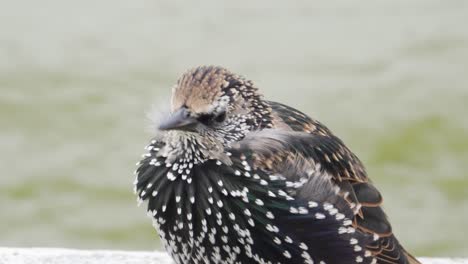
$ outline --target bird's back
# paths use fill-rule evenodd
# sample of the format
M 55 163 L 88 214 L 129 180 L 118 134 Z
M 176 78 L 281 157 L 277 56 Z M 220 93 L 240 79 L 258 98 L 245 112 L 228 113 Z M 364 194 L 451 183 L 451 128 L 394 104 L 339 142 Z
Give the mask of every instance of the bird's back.
M 314 120 L 298 110 L 276 102 L 269 102 L 273 113 L 273 129 L 298 132 L 292 133 L 287 141 L 290 145 L 285 145 L 283 150 L 285 162 L 269 162 L 264 166 L 271 166 L 267 169 L 287 175 L 284 168 L 304 163 L 296 159 L 308 160 L 315 166 L 319 165 L 339 188 L 341 193 L 348 203 L 356 206 L 354 211 L 353 226 L 360 232 L 374 236 L 376 240 L 367 246 L 379 263 L 419 263 L 416 259 L 406 252 L 393 234 L 391 225 L 381 206 L 383 201 L 382 196 L 369 179 L 365 169 L 361 162 L 344 144 L 339 138 L 332 134 L 330 130 L 318 121 Z M 275 157 L 264 157 L 264 161 Z

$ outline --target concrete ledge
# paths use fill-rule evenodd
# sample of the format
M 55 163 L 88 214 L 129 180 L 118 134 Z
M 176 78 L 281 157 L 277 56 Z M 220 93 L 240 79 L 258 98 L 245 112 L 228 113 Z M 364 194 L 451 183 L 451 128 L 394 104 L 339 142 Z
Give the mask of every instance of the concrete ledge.
M 171 264 L 173 263 L 167 254 L 160 252 L 151 252 L 121 251 L 99 250 L 83 250 L 52 248 L 0 248 L 0 264 L 124 264 Z
M 48 248 L 0 248 L 0 264 L 65 264 L 69 263 L 78 264 L 99 264 L 103 263 L 110 264 L 167 264 L 172 263 L 171 259 L 164 253 L 160 252 L 113 251 L 105 250 L 80 250 L 70 249 Z M 468 264 L 468 259 L 455 258 L 451 259 L 447 258 L 419 258 L 425 264 Z

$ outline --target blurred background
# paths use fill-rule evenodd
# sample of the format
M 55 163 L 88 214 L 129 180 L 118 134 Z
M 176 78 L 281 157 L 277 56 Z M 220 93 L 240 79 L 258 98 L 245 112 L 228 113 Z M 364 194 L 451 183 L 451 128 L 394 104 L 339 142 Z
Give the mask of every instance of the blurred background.
M 151 135 L 145 113 L 155 104 L 168 101 L 171 87 L 182 72 L 191 67 L 203 64 L 222 65 L 254 81 L 268 99 L 280 101 L 300 109 L 325 123 L 350 146 L 365 163 L 371 177 L 385 197 L 385 207 L 398 237 L 408 250 L 419 256 L 468 256 L 468 238 L 466 234 L 468 213 L 468 0 L 321 1 L 180 1 L 66 0 L 0 1 L 0 246 L 30 246 L 150 250 L 160 248 L 157 236 L 143 208 L 137 208 L 132 184 L 135 165 Z

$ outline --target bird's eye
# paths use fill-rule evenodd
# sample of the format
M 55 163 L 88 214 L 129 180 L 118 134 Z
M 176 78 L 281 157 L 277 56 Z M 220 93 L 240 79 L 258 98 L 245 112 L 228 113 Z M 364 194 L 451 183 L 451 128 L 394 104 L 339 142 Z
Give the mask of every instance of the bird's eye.
M 203 114 L 198 117 L 197 120 L 205 125 L 207 125 L 208 126 L 213 124 L 213 122 L 221 123 L 222 122 L 226 119 L 226 112 L 224 111 L 220 113 L 215 115 L 216 114 Z
M 215 118 L 214 114 L 203 114 L 201 115 L 196 119 L 200 122 L 206 125 L 210 125 L 213 121 L 214 117 Z
M 224 111 L 220 113 L 215 117 L 215 121 L 219 123 L 223 122 L 226 118 L 226 112 Z

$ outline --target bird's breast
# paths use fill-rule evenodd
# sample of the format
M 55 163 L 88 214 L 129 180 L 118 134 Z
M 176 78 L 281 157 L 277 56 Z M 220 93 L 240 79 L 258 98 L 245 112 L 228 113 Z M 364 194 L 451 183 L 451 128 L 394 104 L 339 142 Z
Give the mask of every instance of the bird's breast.
M 183 156 L 178 156 L 170 160 L 162 151 L 167 143 L 160 141 L 153 141 L 147 148 L 148 152 L 139 163 L 136 172 L 135 189 L 139 199 L 147 201 L 147 211 L 159 233 L 165 247 L 177 263 L 307 263 L 321 261 L 327 252 L 343 246 L 345 258 L 354 260 L 359 252 L 355 252 L 349 246 L 350 239 L 354 239 L 353 230 L 349 228 L 351 221 L 343 214 L 331 206 L 320 201 L 306 200 L 299 200 L 291 196 L 288 188 L 297 188 L 280 175 L 274 175 L 253 166 L 253 152 L 231 149 L 224 151 L 231 163 L 227 164 L 217 159 L 208 159 L 201 162 L 195 162 Z M 326 239 L 333 248 L 324 248 L 323 234 L 327 234 Z

